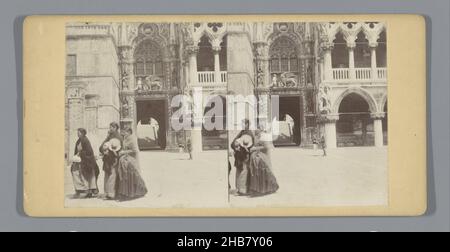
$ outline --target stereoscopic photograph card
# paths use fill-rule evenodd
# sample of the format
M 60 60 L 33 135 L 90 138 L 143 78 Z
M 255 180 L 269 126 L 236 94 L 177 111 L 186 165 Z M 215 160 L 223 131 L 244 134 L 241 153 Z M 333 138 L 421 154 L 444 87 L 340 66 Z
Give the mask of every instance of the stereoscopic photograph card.
M 24 22 L 24 207 L 27 214 L 34 217 L 149 216 L 357 216 L 422 215 L 426 210 L 426 36 L 424 18 L 412 15 L 294 15 L 232 16 L 30 16 Z

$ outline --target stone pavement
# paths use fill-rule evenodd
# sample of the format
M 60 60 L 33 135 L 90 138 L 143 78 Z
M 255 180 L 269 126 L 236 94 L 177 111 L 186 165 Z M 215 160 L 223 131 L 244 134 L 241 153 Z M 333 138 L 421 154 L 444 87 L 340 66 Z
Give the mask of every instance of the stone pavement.
M 388 197 L 387 154 L 387 147 L 380 148 L 370 147 L 354 147 L 350 148 L 340 148 L 329 151 L 328 156 L 323 157 L 321 150 L 313 150 L 293 148 L 278 148 L 273 150 L 272 155 L 273 170 L 281 187 L 277 193 L 261 197 L 252 198 L 243 196 L 231 196 L 230 202 L 233 207 L 278 206 L 302 206 L 306 207 L 327 206 L 351 206 L 374 205 L 386 205 Z M 229 179 L 234 179 L 232 174 Z
M 228 207 L 228 195 L 227 166 L 222 165 L 226 163 L 227 151 L 208 151 L 194 155 L 194 160 L 188 160 L 188 154 L 180 153 L 170 153 L 159 151 L 155 152 L 140 152 L 140 158 L 142 175 L 149 190 L 149 194 L 143 198 L 126 202 L 106 201 L 102 199 L 71 199 L 73 192 L 70 170 L 70 167 L 66 173 L 66 207 L 147 207 L 151 208 L 168 207 L 175 207 L 179 208 L 188 207 L 193 207 L 198 208 L 202 207 L 219 208 Z M 103 171 L 99 179 L 99 183 L 100 193 L 103 194 Z M 102 162 L 98 162 L 100 167 Z
M 89 199 L 72 199 L 73 191 L 70 168 L 66 169 L 65 185 L 66 207 L 195 207 L 245 207 L 270 206 L 338 206 L 387 205 L 388 191 L 387 164 L 387 147 L 380 148 L 368 147 L 343 148 L 331 151 L 327 157 L 322 157 L 320 149 L 316 151 L 296 148 L 278 148 L 272 152 L 273 168 L 281 189 L 277 193 L 262 197 L 253 198 L 242 196 L 228 195 L 227 166 L 227 151 L 207 151 L 196 155 L 193 161 L 187 160 L 188 154 L 160 152 L 140 152 L 142 174 L 150 192 L 146 197 L 128 202 L 105 201 L 101 198 Z M 103 172 L 99 180 L 99 187 L 103 194 Z M 230 183 L 234 186 L 234 168 L 230 176 Z

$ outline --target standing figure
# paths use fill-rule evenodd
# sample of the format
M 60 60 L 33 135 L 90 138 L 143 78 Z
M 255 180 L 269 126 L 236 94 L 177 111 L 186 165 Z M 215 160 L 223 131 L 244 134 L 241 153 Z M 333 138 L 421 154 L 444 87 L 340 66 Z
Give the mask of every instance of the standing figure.
M 322 136 L 320 141 L 321 147 L 323 151 L 323 155 L 324 157 L 327 156 L 326 147 L 327 149 L 326 142 L 324 136 Z
M 129 76 L 127 72 L 125 70 L 122 75 L 121 81 L 122 85 L 122 90 L 128 90 L 129 88 Z
M 118 200 L 130 200 L 140 198 L 146 195 L 148 191 L 144 181 L 141 176 L 138 157 L 139 151 L 138 147 L 137 138 L 133 134 L 132 128 L 127 128 L 122 131 L 124 137 L 122 149 L 119 152 L 118 178 L 117 195 Z
M 273 74 L 271 86 L 274 87 L 278 87 L 278 79 L 276 74 Z
M 99 168 L 96 162 L 95 156 L 90 142 L 86 135 L 87 135 L 87 131 L 81 127 L 78 131 L 78 136 L 79 138 L 76 143 L 73 163 L 71 169 L 76 195 L 77 199 L 82 193 L 86 193 L 86 198 L 90 198 L 98 194 L 99 192 L 97 184 L 97 181 L 99 173 Z
M 122 117 L 124 118 L 128 118 L 130 114 L 129 113 L 129 105 L 127 97 L 126 99 L 125 97 L 122 101 Z
M 321 86 L 319 89 L 319 112 L 322 114 L 329 114 L 331 111 L 331 103 L 329 95 L 329 87 L 325 86 Z
M 243 123 L 244 125 L 244 130 L 242 130 L 232 142 L 231 148 L 234 152 L 235 163 L 236 171 L 236 188 L 239 195 L 247 195 L 248 191 L 248 170 L 250 154 L 248 149 L 254 142 L 254 135 L 250 128 L 250 121 L 245 119 Z M 247 140 L 243 141 L 245 137 Z
M 191 139 L 188 139 L 187 141 L 186 148 L 187 146 L 187 150 L 189 154 L 189 160 L 193 160 L 193 151 Z
M 114 139 L 118 140 L 120 144 L 122 141 L 122 137 L 119 132 L 119 124 L 115 122 L 111 122 L 109 131 L 108 135 L 103 143 L 100 148 L 100 152 L 103 156 L 103 169 L 105 173 L 104 186 L 105 193 L 106 199 L 110 200 L 115 199 L 116 195 L 117 175 L 118 157 L 116 153 L 114 152 L 110 143 L 111 140 Z

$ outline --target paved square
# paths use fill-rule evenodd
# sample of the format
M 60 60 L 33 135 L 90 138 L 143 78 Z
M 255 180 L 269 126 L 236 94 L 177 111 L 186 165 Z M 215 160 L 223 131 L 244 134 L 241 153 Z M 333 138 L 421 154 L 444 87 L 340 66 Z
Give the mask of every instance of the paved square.
M 202 207 L 219 208 L 227 207 L 288 206 L 352 206 L 387 205 L 388 196 L 387 157 L 387 147 L 382 148 L 363 147 L 359 148 L 343 148 L 330 151 L 328 157 L 322 157 L 320 149 L 316 151 L 296 148 L 280 148 L 273 150 L 272 159 L 274 171 L 281 189 L 275 194 L 256 198 L 228 195 L 228 185 L 227 176 L 228 172 L 226 151 L 209 151 L 195 155 L 193 162 L 187 159 L 187 154 L 160 152 L 141 152 L 140 157 L 142 173 L 150 192 L 146 197 L 132 201 L 126 202 L 106 201 L 101 198 L 91 199 L 72 199 L 73 189 L 70 172 L 70 168 L 66 168 L 66 207 L 145 207 L 152 208 L 177 207 L 181 208 L 186 207 L 198 208 Z M 103 171 L 99 179 L 99 189 L 103 193 Z M 230 183 L 234 187 L 234 168 L 230 176 Z
M 360 148 L 340 148 L 329 152 L 327 157 L 322 157 L 322 151 L 293 148 L 278 148 L 273 150 L 272 155 L 273 171 L 278 181 L 280 188 L 278 192 L 267 196 L 254 198 L 231 195 L 230 202 L 233 207 L 278 206 L 300 206 L 304 207 L 327 206 L 349 206 L 386 205 L 388 197 L 387 152 L 387 148 L 362 147 Z M 233 183 L 233 173 L 229 178 Z
M 194 160 L 188 160 L 188 154 L 173 153 L 161 152 L 140 152 L 141 172 L 149 191 L 148 195 L 143 198 L 126 202 L 106 201 L 102 199 L 70 199 L 73 192 L 70 170 L 70 167 L 66 173 L 66 206 L 71 207 L 144 207 L 152 208 L 169 207 L 184 208 L 188 207 L 195 208 L 201 208 L 205 207 L 216 208 L 221 208 L 228 207 L 228 185 L 227 176 L 228 170 L 226 165 L 227 151 L 209 151 L 197 154 Z M 103 193 L 103 171 L 100 175 L 99 182 L 100 193 Z M 100 166 L 102 162 L 98 162 Z

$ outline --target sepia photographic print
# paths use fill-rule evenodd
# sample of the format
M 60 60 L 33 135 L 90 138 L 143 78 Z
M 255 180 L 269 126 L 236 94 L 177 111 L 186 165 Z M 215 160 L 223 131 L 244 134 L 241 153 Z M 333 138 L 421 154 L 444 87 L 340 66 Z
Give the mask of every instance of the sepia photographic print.
M 377 21 L 349 22 L 238 22 L 120 23 L 66 23 L 65 176 L 65 208 L 227 208 L 388 206 L 387 51 L 386 24 Z

